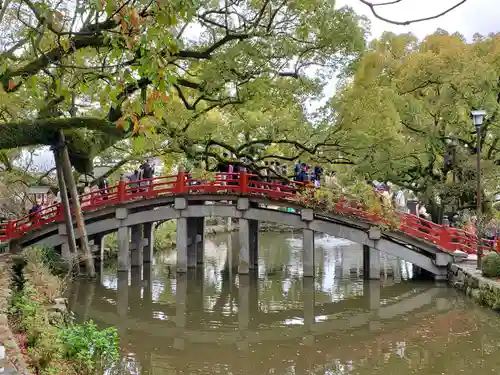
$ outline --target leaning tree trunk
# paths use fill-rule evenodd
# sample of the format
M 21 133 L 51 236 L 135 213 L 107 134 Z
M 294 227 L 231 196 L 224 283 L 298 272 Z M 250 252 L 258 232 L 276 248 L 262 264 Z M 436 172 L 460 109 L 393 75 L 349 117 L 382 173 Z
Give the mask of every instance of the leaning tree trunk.
M 84 220 L 77 191 L 76 185 L 72 171 L 68 150 L 65 143 L 65 138 L 63 132 L 59 131 L 59 142 L 61 146 L 60 151 L 62 158 L 62 163 L 65 181 L 71 196 L 75 218 L 80 237 L 80 245 L 83 252 L 86 269 L 88 276 L 95 277 L 95 270 L 93 256 L 89 244 Z
M 69 249 L 72 256 L 72 268 L 75 273 L 78 274 L 80 273 L 80 266 L 78 260 L 78 254 L 73 224 L 72 221 L 71 209 L 68 197 L 67 192 L 66 184 L 64 178 L 63 166 L 61 154 L 61 150 L 55 147 L 53 150 L 58 182 L 63 210 L 64 214 L 64 218 L 66 229 L 68 241 Z

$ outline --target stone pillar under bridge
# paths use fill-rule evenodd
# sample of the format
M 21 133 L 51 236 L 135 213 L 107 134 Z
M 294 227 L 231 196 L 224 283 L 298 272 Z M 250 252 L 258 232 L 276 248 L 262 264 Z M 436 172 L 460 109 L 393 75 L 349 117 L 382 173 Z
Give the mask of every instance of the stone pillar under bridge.
M 363 245 L 363 280 L 379 280 L 381 271 L 380 262 L 380 253 L 378 250 L 371 248 L 367 245 Z
M 144 244 L 143 239 L 143 224 L 138 224 L 131 227 L 131 242 L 130 246 L 131 252 L 131 267 L 141 267 L 143 263 L 143 248 Z
M 314 231 L 310 229 L 303 229 L 303 248 L 302 252 L 303 256 L 303 277 L 315 277 L 315 250 Z M 310 209 L 302 209 L 301 212 L 301 220 L 309 224 L 314 221 L 314 211 Z
M 174 204 L 174 208 L 180 212 L 180 216 L 177 220 L 176 242 L 177 254 L 177 273 L 186 273 L 188 268 L 195 268 L 199 264 L 203 264 L 204 244 L 204 217 L 182 217 L 182 212 L 188 208 L 188 201 L 184 198 L 176 198 Z M 203 204 L 203 202 L 195 202 L 193 205 Z
M 238 274 L 246 275 L 250 273 L 250 271 L 258 271 L 258 260 L 259 238 L 259 221 L 241 218 L 239 220 L 239 241 L 240 247 L 238 269 Z M 237 209 L 240 211 L 248 211 L 251 207 L 248 198 L 239 198 L 237 202 Z
M 143 248 L 143 263 L 148 264 L 153 261 L 154 241 L 154 230 L 155 226 L 154 223 L 145 223 L 143 226 L 144 247 Z

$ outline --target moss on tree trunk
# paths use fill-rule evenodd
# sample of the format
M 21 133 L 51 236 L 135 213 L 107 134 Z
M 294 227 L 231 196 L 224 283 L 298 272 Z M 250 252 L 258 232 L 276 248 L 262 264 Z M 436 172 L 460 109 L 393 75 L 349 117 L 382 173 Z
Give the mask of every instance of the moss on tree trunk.
M 67 118 L 39 119 L 14 123 L 0 124 L 0 149 L 10 149 L 14 148 L 41 145 L 53 146 L 57 144 L 57 135 L 60 130 L 64 132 L 67 142 L 71 163 L 78 172 L 87 174 L 91 172 L 93 168 L 92 161 L 95 156 L 127 135 L 123 130 L 116 127 L 114 123 L 104 119 L 88 117 L 76 117 L 72 118 Z

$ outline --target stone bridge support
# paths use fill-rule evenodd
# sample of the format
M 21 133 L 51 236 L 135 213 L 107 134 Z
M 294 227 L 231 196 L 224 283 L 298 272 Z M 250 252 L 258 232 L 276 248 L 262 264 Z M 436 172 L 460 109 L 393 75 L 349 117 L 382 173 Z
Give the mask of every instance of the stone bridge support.
M 154 241 L 154 223 L 144 223 L 143 226 L 144 245 L 143 250 L 143 260 L 144 264 L 152 263 L 153 259 Z
M 240 249 L 239 254 L 238 273 L 242 275 L 246 275 L 250 273 L 250 271 L 258 271 L 258 265 L 259 235 L 259 221 L 243 218 L 239 218 L 239 239 Z M 243 213 L 251 208 L 248 198 L 239 198 L 237 202 L 237 209 Z
M 144 244 L 143 239 L 143 225 L 139 224 L 131 227 L 131 241 L 130 245 L 131 253 L 131 267 L 141 267 L 143 263 L 143 248 Z
M 152 245 L 149 244 L 153 242 L 153 223 L 141 224 L 136 224 L 128 227 L 125 222 L 129 216 L 129 211 L 125 208 L 118 208 L 115 213 L 115 217 L 120 223 L 117 232 L 118 262 L 118 271 L 128 272 L 131 266 L 134 267 L 140 267 L 147 262 L 151 262 L 152 256 Z M 144 251 L 146 248 L 146 256 L 144 256 Z
M 188 201 L 184 198 L 176 198 L 174 204 L 175 210 L 179 211 L 179 217 L 177 220 L 176 243 L 177 253 L 177 266 L 176 268 L 178 273 L 186 273 L 188 268 L 195 268 L 199 264 L 203 264 L 204 252 L 204 217 L 182 217 L 182 212 L 188 208 Z M 204 202 L 196 202 L 192 204 L 195 205 L 201 204 Z
M 118 262 L 118 272 L 128 272 L 130 268 L 130 244 L 129 229 L 124 222 L 128 216 L 128 210 L 125 208 L 118 208 L 115 213 L 116 219 L 120 221 L 120 225 L 117 231 Z
M 310 229 L 303 229 L 303 248 L 302 252 L 303 256 L 303 277 L 315 277 L 315 250 L 314 231 Z M 301 212 L 301 217 L 302 221 L 309 223 L 314 220 L 314 213 L 312 209 L 303 209 Z
M 367 245 L 363 245 L 363 280 L 379 280 L 380 278 L 381 267 L 380 264 L 380 253 L 378 250 L 371 248 Z
M 102 234 L 97 234 L 90 239 L 89 243 L 91 247 L 95 265 L 96 270 L 99 274 L 101 278 L 103 274 L 104 262 L 104 251 L 105 243 L 104 238 L 106 237 Z

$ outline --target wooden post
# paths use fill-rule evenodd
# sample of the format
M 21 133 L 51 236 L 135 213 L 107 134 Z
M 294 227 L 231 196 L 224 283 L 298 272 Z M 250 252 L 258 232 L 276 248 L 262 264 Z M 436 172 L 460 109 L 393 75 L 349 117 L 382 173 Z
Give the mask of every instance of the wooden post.
M 67 147 L 65 143 L 65 138 L 63 132 L 59 131 L 60 150 L 62 159 L 62 164 L 65 180 L 71 196 L 75 218 L 80 237 L 80 243 L 85 259 L 86 270 L 89 277 L 95 277 L 95 271 L 93 257 L 89 244 L 84 220 L 77 191 L 76 184 L 73 177 L 71 164 Z
M 78 255 L 75 236 L 70 205 L 67 193 L 66 182 L 65 184 L 62 162 L 61 153 L 59 149 L 55 148 L 54 147 L 53 151 L 56 168 L 59 189 L 60 191 L 61 202 L 66 229 L 68 241 L 69 249 L 73 256 L 73 262 L 72 266 L 74 271 L 78 274 L 80 273 L 80 265 L 78 259 Z

